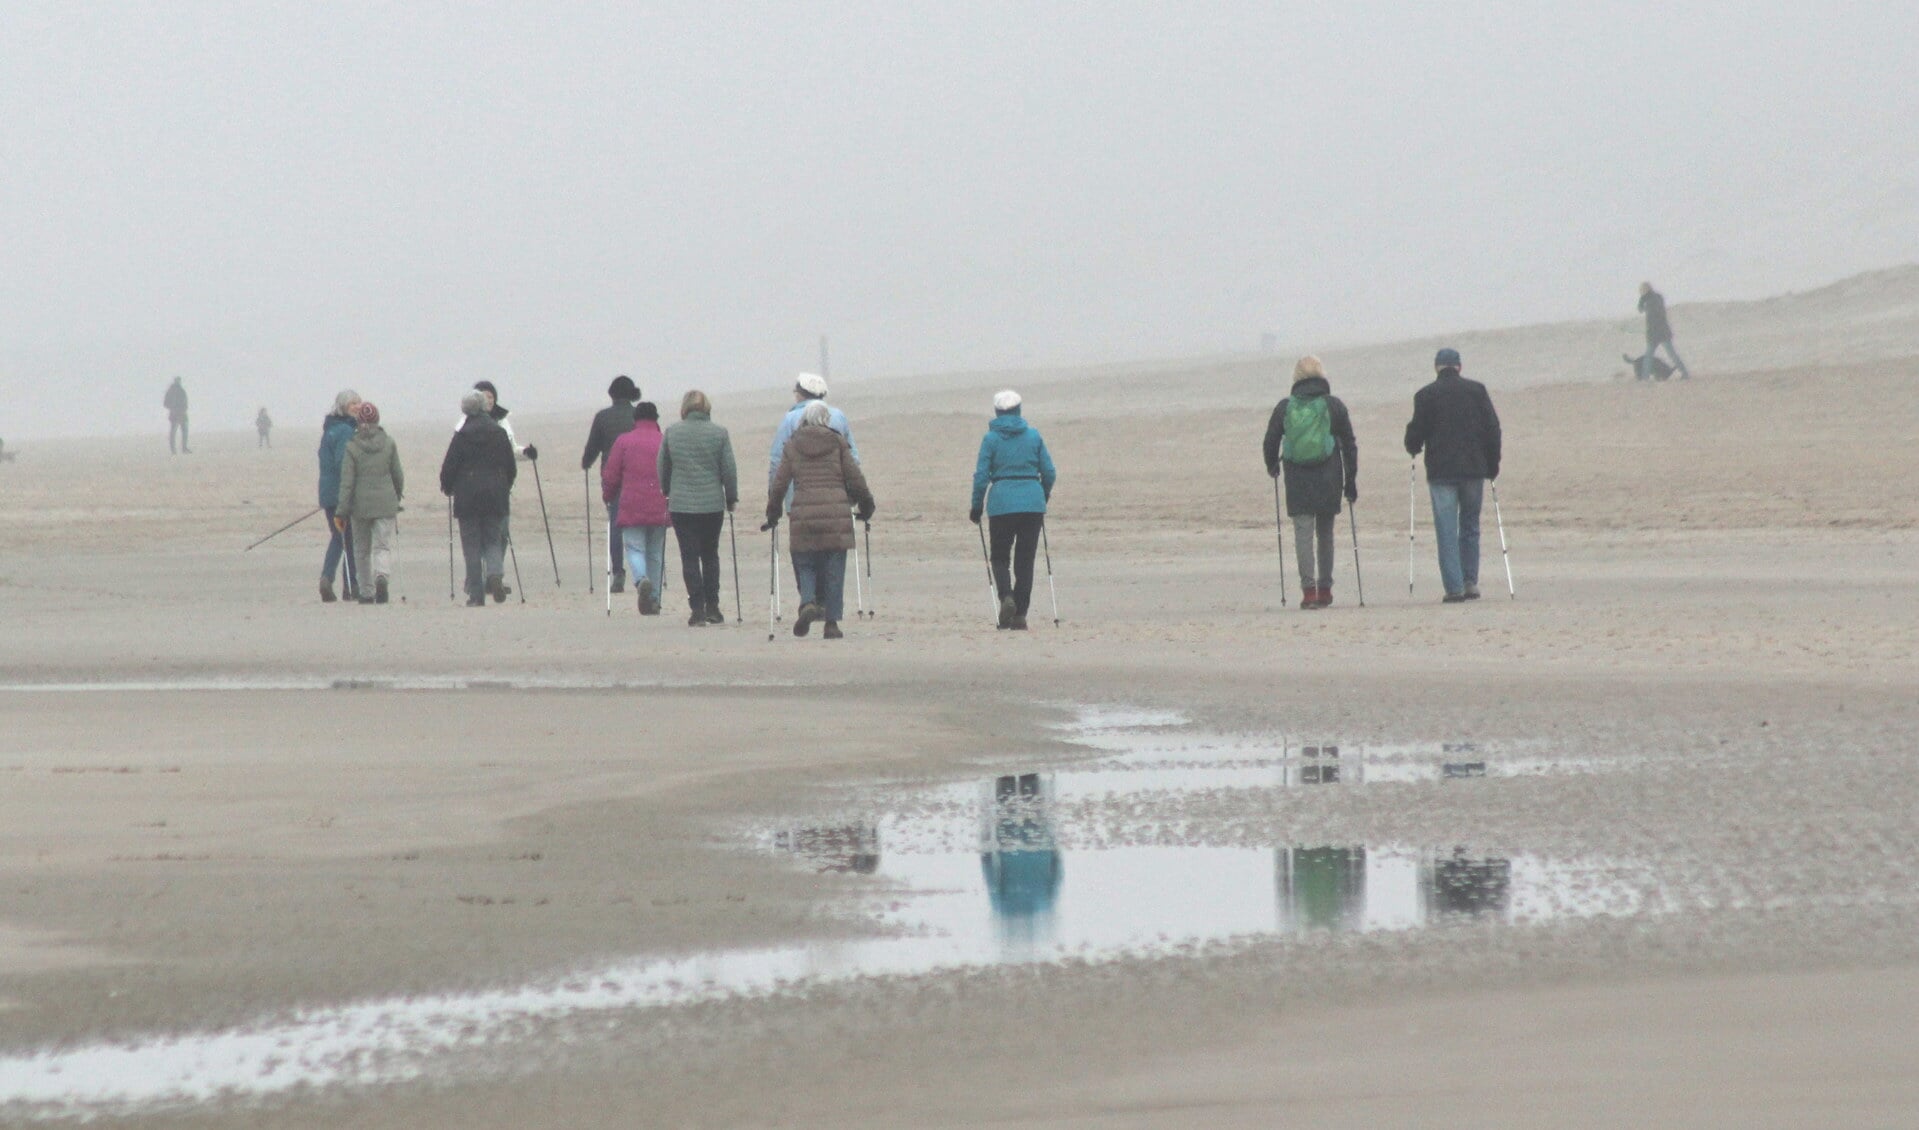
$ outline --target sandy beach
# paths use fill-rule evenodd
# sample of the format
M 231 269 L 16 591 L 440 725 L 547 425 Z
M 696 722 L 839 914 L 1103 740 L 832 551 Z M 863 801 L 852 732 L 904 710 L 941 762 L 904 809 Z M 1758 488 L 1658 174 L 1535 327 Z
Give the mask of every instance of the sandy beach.
M 741 622 L 699 632 L 590 592 L 579 445 L 592 413 L 518 410 L 519 438 L 538 442 L 558 580 L 527 471 L 513 497 L 520 594 L 480 611 L 449 601 L 439 425 L 393 427 L 410 482 L 391 606 L 321 605 L 317 518 L 248 553 L 242 547 L 312 506 L 314 420 L 284 421 L 269 452 L 241 433 L 197 435 L 193 457 L 169 458 L 156 436 L 26 445 L 0 484 L 0 1120 L 251 1127 L 920 1126 L 1906 1126 L 1919 1110 L 1919 1059 L 1906 1028 L 1919 994 L 1919 697 L 1919 271 L 1905 269 L 1769 302 L 1676 309 L 1696 379 L 1649 385 L 1621 378 L 1622 322 L 1468 334 L 1458 343 L 1499 404 L 1508 452 L 1499 488 L 1518 599 L 1510 599 L 1489 505 L 1481 602 L 1442 608 L 1422 490 L 1408 594 L 1406 415 L 1432 355 L 1429 341 L 1325 351 L 1360 438 L 1362 609 L 1343 517 L 1334 607 L 1303 615 L 1288 543 L 1284 606 L 1259 439 L 1293 359 L 1243 357 L 1056 372 L 837 382 L 875 493 L 872 608 L 837 644 L 769 628 L 763 490 L 748 489 L 738 521 Z M 801 851 L 802 829 L 968 827 L 967 797 L 1026 773 L 1058 787 L 1059 929 L 1106 856 L 1144 850 L 1247 852 L 1270 927 L 1024 961 L 1002 933 L 991 958 L 865 966 L 928 894 L 889 869 L 911 843 Z M 995 632 L 965 493 L 992 389 L 1017 384 L 1061 469 L 1050 529 L 1061 626 L 1040 591 L 1031 633 Z M 1373 751 L 1373 769 L 1318 788 L 1152 779 L 1137 790 L 1079 793 L 1120 742 L 1162 762 L 1225 748 L 1286 784 L 1306 743 Z M 1285 878 L 1323 844 L 1365 851 L 1377 928 L 1289 928 Z M 1468 859 L 1506 861 L 1499 914 L 1385 910 L 1386 882 Z M 752 482 L 788 396 L 715 397 Z M 278 1034 L 280 1059 L 228 1045 L 245 1076 L 157 1053 L 248 1032 Z M 1115 917 L 1153 918 L 1116 879 Z M 1101 726 L 1089 710 L 1154 713 Z

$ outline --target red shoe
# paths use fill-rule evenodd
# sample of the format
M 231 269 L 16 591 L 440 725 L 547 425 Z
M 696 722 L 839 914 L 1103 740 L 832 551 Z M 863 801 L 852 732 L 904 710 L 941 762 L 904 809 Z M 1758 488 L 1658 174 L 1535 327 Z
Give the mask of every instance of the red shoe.
M 1299 608 L 1303 611 L 1317 610 L 1320 606 L 1319 597 L 1320 590 L 1316 588 L 1305 588 L 1302 593 Z
M 1319 608 L 1325 608 L 1329 606 L 1333 603 L 1333 593 L 1331 587 L 1323 587 L 1316 590 L 1317 594 L 1317 604 Z

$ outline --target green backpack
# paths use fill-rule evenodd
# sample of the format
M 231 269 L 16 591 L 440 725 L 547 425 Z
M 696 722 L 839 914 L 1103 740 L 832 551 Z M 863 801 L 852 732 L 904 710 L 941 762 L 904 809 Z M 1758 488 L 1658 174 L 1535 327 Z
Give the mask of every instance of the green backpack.
M 1323 396 L 1302 397 L 1294 396 L 1289 399 L 1283 424 L 1282 455 L 1284 461 L 1297 465 L 1313 465 L 1323 462 L 1334 453 L 1329 400 Z

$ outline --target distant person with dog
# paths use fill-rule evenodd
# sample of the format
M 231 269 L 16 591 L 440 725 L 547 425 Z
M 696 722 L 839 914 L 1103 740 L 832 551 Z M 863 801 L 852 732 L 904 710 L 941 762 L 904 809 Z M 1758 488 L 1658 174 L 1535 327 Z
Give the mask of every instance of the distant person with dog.
M 1664 298 L 1649 281 L 1641 283 L 1638 308 L 1645 316 L 1646 352 L 1635 360 L 1637 378 L 1641 380 L 1651 379 L 1662 364 L 1655 355 L 1662 345 L 1670 359 L 1671 367 L 1665 370 L 1668 375 L 1676 369 L 1681 379 L 1689 379 L 1690 373 L 1673 344 L 1673 335 Z
M 169 416 L 169 449 L 171 454 L 190 454 L 188 443 L 188 398 L 183 386 L 182 378 L 176 376 L 163 394 L 163 405 Z
M 1436 379 L 1416 392 L 1413 417 L 1405 430 L 1404 447 L 1414 457 L 1424 451 L 1441 577 L 1445 591 L 1444 604 L 1478 599 L 1480 515 L 1485 481 L 1499 477 L 1502 429 L 1485 385 L 1461 376 L 1461 355 L 1453 348 L 1442 348 L 1435 356 Z

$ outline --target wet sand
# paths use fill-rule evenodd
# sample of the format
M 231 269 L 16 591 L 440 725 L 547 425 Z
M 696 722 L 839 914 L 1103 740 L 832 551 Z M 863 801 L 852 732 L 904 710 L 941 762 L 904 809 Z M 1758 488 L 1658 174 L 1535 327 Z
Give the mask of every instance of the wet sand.
M 395 606 L 320 606 L 317 520 L 248 554 L 239 548 L 312 504 L 307 445 L 256 454 L 250 436 L 205 435 L 189 461 L 118 439 L 25 452 L 0 483 L 0 683 L 0 707 L 0 1055 L 268 1023 L 297 1009 L 514 986 L 641 956 L 859 939 L 878 928 L 854 910 L 908 897 L 859 874 L 817 873 L 757 846 L 762 829 L 870 810 L 873 780 L 928 788 L 1098 757 L 1052 727 L 1085 703 L 1167 710 L 1246 741 L 1475 742 L 1499 755 L 1534 742 L 1609 770 L 1514 780 L 1208 793 L 1155 807 L 1082 806 L 1101 835 L 1267 850 L 1302 844 L 1470 845 L 1477 852 L 1644 861 L 1673 909 L 1657 914 L 1271 938 L 1090 963 L 1000 967 L 821 985 L 799 994 L 546 1016 L 513 1039 L 457 1049 L 416 1081 L 120 1112 L 143 1125 L 323 1126 L 861 1125 L 866 1126 L 1903 1125 L 1919 1101 L 1903 1024 L 1919 984 L 1919 866 L 1913 862 L 1919 552 L 1917 359 L 1727 371 L 1689 353 L 1699 380 L 1494 387 L 1509 438 L 1502 496 L 1520 599 L 1508 601 L 1489 510 L 1480 603 L 1441 608 L 1422 500 L 1413 597 L 1406 595 L 1406 461 L 1396 445 L 1421 357 L 1398 389 L 1364 386 L 1350 395 L 1362 446 L 1363 610 L 1342 539 L 1335 607 L 1308 615 L 1280 604 L 1254 369 L 1238 362 L 1216 397 L 1152 408 L 1151 377 L 1049 379 L 1028 402 L 1063 470 L 1052 527 L 1063 627 L 1052 628 L 1043 581 L 1030 634 L 995 633 L 965 495 L 988 377 L 939 394 L 849 381 L 843 391 L 881 507 L 874 534 L 877 615 L 838 644 L 767 637 L 765 539 L 740 522 L 745 623 L 697 631 L 588 596 L 577 466 L 549 456 L 543 479 L 562 575 L 556 586 L 530 482 L 515 493 L 524 604 L 470 611 L 447 602 L 443 511 L 429 498 L 403 517 Z M 720 402 L 749 470 L 768 443 L 780 398 Z M 423 494 L 445 435 L 400 428 L 400 450 Z M 552 454 L 584 436 L 585 414 L 518 425 Z M 1213 378 L 1190 366 L 1161 376 L 1189 392 Z

